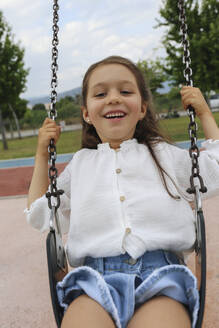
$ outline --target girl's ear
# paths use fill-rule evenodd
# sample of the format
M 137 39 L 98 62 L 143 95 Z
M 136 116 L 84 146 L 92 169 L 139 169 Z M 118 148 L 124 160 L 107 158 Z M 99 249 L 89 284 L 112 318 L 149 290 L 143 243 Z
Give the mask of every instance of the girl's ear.
M 88 116 L 88 112 L 86 108 L 87 107 L 81 106 L 81 110 L 83 115 L 84 120 L 87 121 Z
M 147 111 L 148 103 L 144 102 L 142 102 L 141 113 L 141 118 L 142 120 L 145 116 Z

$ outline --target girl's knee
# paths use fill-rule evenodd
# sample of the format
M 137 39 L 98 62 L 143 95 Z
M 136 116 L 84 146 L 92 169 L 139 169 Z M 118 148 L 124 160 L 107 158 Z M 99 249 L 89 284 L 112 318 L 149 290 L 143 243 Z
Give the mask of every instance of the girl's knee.
M 61 328 L 82 328 L 86 327 L 95 328 L 103 328 L 101 327 L 110 328 L 115 328 L 113 321 L 108 312 L 97 302 L 88 296 L 84 294 L 76 298 L 69 306 L 65 314 L 63 319 Z
M 181 303 L 173 299 L 166 296 L 156 296 L 143 304 L 137 309 L 129 323 L 128 328 L 140 328 L 145 327 L 156 328 L 160 328 L 162 323 L 162 328 L 176 328 L 174 327 L 183 328 L 191 328 L 191 321 L 189 312 L 187 308 Z

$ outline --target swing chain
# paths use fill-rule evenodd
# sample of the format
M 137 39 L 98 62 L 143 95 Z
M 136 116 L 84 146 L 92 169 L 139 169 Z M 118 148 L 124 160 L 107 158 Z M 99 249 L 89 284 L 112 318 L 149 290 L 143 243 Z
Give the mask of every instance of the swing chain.
M 190 119 L 190 124 L 189 122 L 188 130 L 191 142 L 191 146 L 190 147 L 189 152 L 192 162 L 192 174 L 190 180 L 191 188 L 188 188 L 187 191 L 190 194 L 195 193 L 194 179 L 196 176 L 199 180 L 201 186 L 200 191 L 203 193 L 207 192 L 207 188 L 204 185 L 202 177 L 200 176 L 198 160 L 200 153 L 199 149 L 197 145 L 197 134 L 198 126 L 195 120 L 196 114 L 194 109 L 190 104 L 187 109 L 188 114 Z M 184 51 L 183 60 L 183 64 L 187 65 L 184 71 L 184 76 L 186 80 L 186 86 L 193 86 L 192 74 L 192 70 L 190 66 L 191 64 L 191 60 L 189 46 L 190 46 L 188 38 L 187 29 L 185 10 L 184 4 L 184 0 L 178 0 L 178 7 L 180 12 L 179 16 L 179 20 L 181 24 L 180 29 L 181 29 L 183 50 Z
M 58 4 L 58 0 L 54 0 L 53 9 L 53 23 L 52 56 L 52 64 L 51 66 L 52 72 L 51 89 L 52 87 L 51 96 L 51 105 L 49 114 L 50 118 L 54 120 L 57 116 L 56 107 L 57 94 L 56 90 L 57 84 L 57 74 L 58 67 L 57 63 L 58 55 L 58 48 L 57 50 L 58 42 L 58 34 L 59 28 L 57 24 L 59 19 L 58 15 L 58 11 L 59 7 Z M 54 139 L 51 139 L 48 149 L 49 157 L 50 162 L 51 166 L 49 169 L 50 191 L 45 194 L 48 199 L 48 205 L 50 209 L 55 208 L 56 211 L 59 208 L 60 204 L 60 196 L 65 192 L 62 190 L 57 190 L 57 183 L 58 171 L 55 165 L 56 157 L 56 148 Z M 51 199 L 52 196 L 56 198 L 56 205 L 52 204 Z
M 57 116 L 56 107 L 57 95 L 56 88 L 58 84 L 57 77 L 58 66 L 57 62 L 58 56 L 58 49 L 57 47 L 59 42 L 58 37 L 58 33 L 59 29 L 58 24 L 57 25 L 59 19 L 58 12 L 59 8 L 58 4 L 58 0 L 52 0 L 54 1 L 53 8 L 53 28 L 52 26 L 53 31 L 52 50 L 52 64 L 51 66 L 52 72 L 51 89 L 52 87 L 51 96 L 51 102 L 50 113 L 50 118 L 54 120 Z

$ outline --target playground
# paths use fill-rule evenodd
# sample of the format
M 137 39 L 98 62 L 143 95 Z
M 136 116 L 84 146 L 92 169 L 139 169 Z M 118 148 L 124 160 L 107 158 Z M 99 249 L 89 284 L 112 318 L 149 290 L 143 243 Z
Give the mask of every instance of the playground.
M 0 317 L 0 324 L 1 328 L 31 328 L 29 327 L 40 328 L 44 326 L 50 328 L 55 328 L 56 326 L 52 310 L 48 280 L 46 252 L 46 241 L 47 233 L 42 234 L 28 225 L 25 216 L 23 212 L 26 206 L 27 194 L 32 172 L 34 167 L 21 167 L 21 168 L 0 169 L 0 190 L 1 194 L 0 198 L 1 222 L 0 238 L 1 256 L 1 277 L 0 292 L 1 296 Z M 219 246 L 218 235 L 219 231 L 218 216 L 218 211 L 219 197 L 215 197 L 208 200 L 203 201 L 203 209 L 205 216 L 207 247 L 207 276 L 206 303 L 203 328 L 216 328 L 219 321 L 218 304 L 219 282 L 219 254 L 218 250 Z M 194 255 L 192 254 L 189 260 L 189 267 L 194 271 Z M 66 164 L 57 164 L 60 173 Z
M 90 300 L 86 309 L 83 303 L 74 302 L 75 286 L 70 283 L 71 291 L 67 290 L 69 281 L 64 279 L 58 286 L 65 295 L 63 299 L 56 287 L 69 270 L 74 270 L 66 278 L 75 277 L 75 267 L 82 254 L 97 258 L 121 252 L 121 236 L 118 229 L 119 214 L 124 223 L 121 227 L 123 249 L 133 258 L 127 262 L 132 266 L 141 253 L 155 249 L 178 251 L 195 249 L 183 264 L 187 265 L 198 279 L 199 305 L 195 279 L 187 285 L 193 275 L 189 272 L 180 280 L 183 271 L 187 271 L 183 265 L 175 266 L 167 258 L 168 269 L 161 258 L 153 265 L 154 255 L 144 260 L 148 269 L 153 270 L 145 280 L 144 294 L 141 289 L 130 291 L 137 286 L 131 283 L 122 289 L 128 291 L 127 304 L 122 300 L 122 312 L 116 302 L 112 303 L 116 317 L 116 327 L 186 327 L 207 328 L 218 328 L 219 316 L 218 308 L 219 292 L 218 211 L 219 197 L 218 188 L 219 174 L 218 167 L 219 113 L 211 114 L 218 109 L 218 102 L 213 105 L 212 100 L 218 100 L 218 80 L 214 78 L 218 73 L 218 49 L 215 45 L 219 8 L 217 0 L 189 1 L 162 1 L 163 7 L 152 8 L 152 4 L 129 4 L 123 17 L 124 5 L 122 1 L 107 10 L 86 3 L 86 8 L 74 6 L 67 0 L 59 7 L 59 0 L 53 0 L 53 6 L 47 13 L 40 0 L 35 12 L 25 6 L 26 18 L 16 3 L 4 5 L 0 12 L 1 85 L 0 92 L 0 141 L 3 147 L 0 163 L 0 208 L 1 218 L 0 241 L 1 250 L 0 317 L 0 328 L 59 327 L 107 327 L 102 316 L 92 308 Z M 167 174 L 164 168 L 177 179 L 179 190 L 172 179 L 177 192 L 184 191 L 190 167 L 186 153 L 168 145 L 168 134 L 176 142 L 182 141 L 182 148 L 189 149 L 192 167 L 191 186 L 186 190 L 188 194 L 194 194 L 195 198 L 187 197 L 196 217 L 196 224 L 191 210 L 187 202 L 175 203 L 182 198 L 171 194 L 163 174 Z M 21 95 L 25 92 L 43 94 L 48 87 L 48 76 L 45 69 L 49 65 L 44 54 L 48 54 L 48 33 L 48 25 L 41 23 L 52 15 L 52 51 L 50 101 L 45 97 L 22 99 Z M 63 242 L 67 241 L 69 265 L 66 260 L 61 232 L 66 220 L 70 219 L 69 238 L 63 237 Z M 113 276 L 117 284 L 115 290 L 120 299 L 124 292 L 118 288 L 121 275 L 126 284 L 133 275 L 133 267 L 128 274 Z M 45 215 L 45 204 L 41 198 L 35 208 L 30 205 L 48 190 L 48 182 L 50 187 L 46 195 L 52 213 Z M 11 26 L 4 17 L 12 19 L 17 34 L 21 36 L 26 48 L 20 48 L 20 42 L 15 44 Z M 57 178 L 64 169 L 74 153 L 81 148 L 86 150 L 75 157 L 60 179 L 57 187 Z M 83 277 L 79 268 L 79 280 L 85 280 L 89 290 L 93 288 L 96 294 L 99 287 Z M 198 159 L 200 142 L 207 140 L 199 151 L 208 150 L 207 157 L 203 153 L 200 173 Z M 37 17 L 37 12 L 45 13 L 35 26 L 30 26 L 28 17 Z M 42 233 L 32 228 L 46 225 L 49 216 L 50 231 Z M 157 283 L 160 278 L 159 264 L 165 267 L 164 285 Z M 24 56 L 27 47 L 32 67 L 25 67 Z M 174 200 L 167 199 L 157 174 L 161 176 L 167 192 Z M 152 147 L 154 141 L 167 143 L 157 151 Z M 25 22 L 25 30 L 31 31 L 30 37 L 17 24 L 16 20 Z M 24 211 L 27 206 L 31 208 L 29 221 L 33 227 L 27 223 Z M 175 299 L 168 312 L 164 306 L 170 301 L 162 295 Z M 109 295 L 97 299 L 101 306 L 105 307 Z M 64 56 L 59 43 L 59 26 L 62 30 L 60 38 L 65 46 Z M 178 302 L 187 303 L 191 316 L 182 311 L 183 306 Z M 61 202 L 63 218 L 59 223 L 57 210 Z M 65 98 L 60 98 L 56 91 L 60 81 L 61 87 Z M 34 75 L 31 88 L 27 79 L 30 70 Z M 65 126 L 75 124 L 76 130 L 72 133 Z M 71 305 L 65 314 L 63 310 L 63 302 Z M 207 192 L 209 198 L 201 202 L 201 194 Z M 139 304 L 143 309 L 134 312 L 134 306 Z M 127 309 L 130 302 L 128 297 L 132 298 L 132 310 Z M 51 161 L 49 171 L 47 167 L 48 155 Z M 157 288 L 154 293 L 150 288 L 150 283 Z M 37 54 L 36 70 L 32 69 Z M 156 26 L 150 21 L 150 17 L 155 18 Z M 191 144 L 190 149 L 187 143 L 188 133 Z M 64 20 L 59 25 L 59 13 Z M 13 20 L 19 11 L 20 19 Z M 33 32 L 40 26 L 39 35 Z M 21 130 L 25 130 L 25 139 L 21 135 Z M 199 178 L 200 188 L 196 183 L 195 178 Z M 82 290 L 90 296 L 83 284 Z M 127 261 L 119 259 L 119 265 Z M 67 197 L 59 199 L 64 192 Z M 194 263 L 199 260 L 199 269 Z M 96 275 L 97 281 L 104 280 Z M 55 196 L 57 203 L 51 202 Z M 15 127 L 18 133 L 15 138 Z

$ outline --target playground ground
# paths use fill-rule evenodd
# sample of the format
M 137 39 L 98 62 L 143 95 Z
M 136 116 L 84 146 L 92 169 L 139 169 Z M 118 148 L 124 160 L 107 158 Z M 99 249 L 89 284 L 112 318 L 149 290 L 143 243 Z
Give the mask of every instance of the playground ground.
M 1 219 L 0 240 L 0 271 L 1 275 L 0 286 L 0 327 L 3 328 L 55 328 L 56 326 L 52 311 L 48 281 L 46 251 L 46 241 L 47 233 L 42 234 L 28 225 L 25 216 L 23 212 L 26 206 L 27 193 L 33 169 L 32 167 L 20 167 L 22 168 L 0 169 L 0 214 Z M 218 328 L 219 316 L 218 307 L 219 303 L 219 196 L 203 201 L 203 209 L 205 216 L 207 244 L 207 268 L 208 266 L 207 279 L 206 304 L 203 328 Z M 194 257 L 192 254 L 189 262 L 189 266 L 194 272 Z M 60 173 L 66 164 L 57 164 Z

